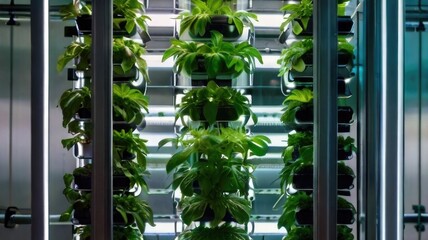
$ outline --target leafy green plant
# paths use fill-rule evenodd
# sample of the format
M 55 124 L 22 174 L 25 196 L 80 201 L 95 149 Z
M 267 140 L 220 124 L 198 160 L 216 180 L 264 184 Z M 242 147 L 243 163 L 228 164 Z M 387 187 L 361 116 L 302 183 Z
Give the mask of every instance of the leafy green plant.
M 91 109 L 91 90 L 87 87 L 83 87 L 82 88 L 70 89 L 66 89 L 60 97 L 59 102 L 59 106 L 61 109 L 63 118 L 62 125 L 65 129 L 73 119 L 78 111 L 83 108 L 86 109 Z
M 113 112 L 115 117 L 122 119 L 127 122 L 130 123 L 140 124 L 145 116 L 142 111 L 148 112 L 148 97 L 143 94 L 140 90 L 131 87 L 127 84 L 113 84 Z M 72 121 L 78 111 L 83 108 L 88 109 L 90 114 L 91 104 L 91 92 L 88 86 L 76 89 L 67 89 L 61 96 L 59 102 L 59 107 L 61 108 L 63 116 L 63 127 L 67 127 Z
M 91 44 L 92 40 L 90 36 L 83 36 L 83 39 L 77 39 L 70 44 L 66 49 L 64 53 L 60 55 L 57 61 L 57 70 L 60 72 L 65 68 L 66 64 L 75 59 L 78 59 L 75 66 L 76 70 L 85 71 L 89 69 L 90 65 L 91 48 Z
M 301 131 L 299 132 L 293 132 L 289 133 L 287 141 L 287 145 L 284 149 L 282 153 L 282 157 L 284 160 L 284 162 L 289 162 L 296 158 L 299 156 L 298 151 L 299 148 L 305 146 L 313 145 L 313 133 L 310 131 Z M 338 139 L 338 149 L 342 148 L 346 152 L 348 153 L 357 151 L 357 148 L 354 143 L 355 139 L 349 136 L 345 137 L 339 134 Z
M 294 42 L 289 48 L 285 48 L 281 51 L 280 58 L 276 61 L 280 66 L 279 76 L 283 76 L 285 74 L 289 71 L 293 69 L 299 72 L 305 71 L 306 65 L 302 57 L 303 55 L 309 52 L 312 52 L 313 47 L 313 43 L 311 39 L 305 39 L 303 40 Z
M 142 1 L 136 0 L 113 0 L 113 16 L 123 17 L 125 19 L 115 18 L 114 17 L 113 22 L 114 28 L 120 28 L 120 24 L 125 21 L 125 28 L 129 34 L 131 33 L 135 27 L 135 26 L 139 26 L 143 31 L 147 32 L 148 28 L 147 24 L 147 20 L 152 20 L 148 16 L 144 14 L 145 12 L 145 7 Z
M 234 77 L 238 76 L 243 72 L 251 73 L 255 68 L 255 64 L 256 58 L 261 64 L 263 61 L 260 52 L 246 41 L 239 43 L 223 42 L 223 35 L 216 31 L 212 31 L 210 41 L 206 42 L 191 42 L 175 39 L 171 39 L 171 46 L 164 52 L 162 62 L 172 57 L 173 57 L 175 61 L 173 67 L 175 72 L 179 73 L 183 73 L 190 76 L 194 72 L 206 72 L 209 78 L 214 78 L 221 74 L 230 74 Z
M 355 144 L 355 139 L 349 136 L 345 137 L 341 135 L 339 136 L 338 137 L 338 145 L 343 147 L 343 150 L 347 152 L 357 152 L 357 148 Z
M 312 54 L 313 46 L 313 39 L 304 39 L 304 40 L 293 42 L 289 48 L 285 48 L 281 51 L 280 58 L 276 61 L 280 66 L 280 70 L 278 76 L 282 76 L 289 71 L 294 70 L 298 72 L 303 72 L 306 68 L 307 63 L 305 62 L 304 55 Z M 339 53 L 343 53 L 350 57 L 350 59 L 354 59 L 354 46 L 345 40 L 341 38 L 338 42 L 338 49 L 337 49 Z
M 130 225 L 126 226 L 113 225 L 113 239 L 116 240 L 143 240 L 143 236 L 138 228 Z M 91 236 L 91 228 L 90 224 L 85 226 L 79 226 L 74 228 L 74 234 L 78 235 L 79 236 L 81 240 L 89 240 Z
M 214 227 L 223 219 L 227 210 L 237 222 L 248 222 L 250 214 L 251 202 L 246 199 L 248 192 L 248 183 L 253 167 L 247 160 L 251 155 L 262 156 L 266 154 L 270 140 L 262 135 L 247 135 L 242 129 L 222 128 L 198 129 L 191 129 L 175 138 L 167 138 L 158 143 L 160 148 L 168 143 L 181 147 L 170 159 L 166 166 L 167 173 L 175 172 L 172 185 L 173 189 L 179 188 L 183 196 L 180 205 L 183 209 L 182 219 L 187 224 L 198 219 L 209 209 L 214 212 L 214 218 L 210 222 Z M 197 191 L 195 185 L 200 186 Z
M 123 23 L 125 28 L 128 33 L 132 33 L 137 25 L 144 31 L 147 32 L 147 20 L 152 20 L 148 16 L 144 14 L 145 6 L 141 1 L 135 0 L 113 0 L 113 29 L 120 29 Z M 92 15 L 92 6 L 84 1 L 78 0 L 73 0 L 73 2 L 65 6 L 60 9 L 60 15 L 63 20 L 70 20 L 85 15 Z
M 233 11 L 230 6 L 222 1 L 214 0 L 200 1 L 202 0 L 192 0 L 193 7 L 191 11 L 184 11 L 179 14 L 178 19 L 181 19 L 180 28 L 180 36 L 187 28 L 194 35 L 204 36 L 208 24 L 210 23 L 213 16 L 223 15 L 227 17 L 229 24 L 234 24 L 238 30 L 239 34 L 242 34 L 244 25 L 250 26 L 251 31 L 254 31 L 254 27 L 251 20 L 257 20 L 257 16 L 256 14 L 241 10 L 239 11 Z
M 91 15 L 92 13 L 92 6 L 84 1 L 78 0 L 73 0 L 72 3 L 66 5 L 60 8 L 59 13 L 63 21 L 64 20 L 71 20 L 83 15 Z
M 130 195 L 119 195 L 115 194 L 113 197 L 113 206 L 116 211 L 118 211 L 126 224 L 132 224 L 132 222 L 129 222 L 128 216 L 133 216 L 136 225 L 142 234 L 145 230 L 145 224 L 148 223 L 154 227 L 153 213 L 149 205 L 144 201 L 136 196 Z M 77 208 L 89 210 L 91 205 L 91 192 L 78 191 L 72 188 L 71 186 L 73 179 L 73 175 L 66 173 L 63 178 L 65 186 L 63 193 L 70 205 L 60 216 L 60 221 L 68 221 L 71 219 L 73 210 Z
M 148 97 L 143 94 L 140 90 L 132 88 L 127 84 L 113 84 L 113 111 L 114 117 L 122 119 L 129 123 L 140 124 L 145 116 L 142 110 L 148 112 Z
M 146 168 L 146 158 L 148 151 L 146 144 L 147 140 L 141 139 L 138 134 L 134 134 L 131 130 L 127 132 L 123 130 L 119 131 L 113 130 L 113 167 L 114 171 L 123 174 L 130 179 L 130 187 L 136 185 L 146 191 L 148 190 L 148 186 L 145 180 L 144 176 L 150 175 Z M 125 153 L 135 154 L 135 160 L 123 160 L 123 155 L 124 157 Z
M 141 56 L 147 52 L 143 47 L 143 46 L 133 40 L 129 39 L 122 37 L 124 38 L 114 38 L 113 43 L 113 62 L 119 64 L 119 66 L 113 66 L 114 73 L 119 74 L 123 74 L 127 73 L 135 66 L 147 81 L 149 81 L 148 69 L 146 60 Z
M 289 133 L 287 142 L 287 146 L 283 149 L 282 156 L 283 160 L 286 164 L 294 160 L 300 156 L 299 153 L 299 149 L 306 146 L 312 146 L 313 144 L 313 133 L 310 131 L 303 131 L 299 132 Z
M 313 197 L 302 191 L 297 192 L 288 196 L 285 202 L 284 206 L 283 211 L 278 221 L 278 228 L 284 227 L 288 232 L 295 226 L 296 219 L 295 216 L 296 212 L 303 209 L 313 209 Z M 352 203 L 341 197 L 337 197 L 337 209 L 350 209 L 355 215 L 356 210 Z
M 69 133 L 73 135 L 72 137 L 63 139 L 61 140 L 62 146 L 68 150 L 69 150 L 76 144 L 78 143 L 87 144 L 91 143 L 92 139 L 92 123 L 90 122 L 82 122 L 77 120 L 73 120 L 67 125 L 68 131 Z
M 312 16 L 313 12 L 313 7 L 312 0 L 303 0 L 298 3 L 291 3 L 283 6 L 280 10 L 290 14 L 284 17 L 284 21 L 280 26 L 280 30 L 283 31 L 287 25 L 291 23 L 293 28 L 292 27 L 293 32 L 297 35 L 299 35 L 302 31 L 307 29 L 309 20 Z M 296 21 L 300 19 L 300 22 Z
M 295 227 L 290 230 L 284 238 L 284 240 L 312 240 L 313 238 L 313 228 L 310 226 L 304 226 L 302 227 Z
M 299 156 L 296 160 L 292 161 L 285 158 L 284 157 L 284 162 L 285 164 L 279 175 L 280 175 L 280 184 L 282 193 L 285 194 L 287 187 L 287 186 L 291 184 L 293 179 L 293 174 L 299 169 L 308 165 L 311 165 L 313 162 L 313 145 L 307 145 L 309 146 L 305 146 L 298 148 Z
M 146 51 L 140 44 L 130 39 L 123 37 L 113 39 L 113 62 L 118 64 L 113 66 L 114 73 L 121 74 L 129 73 L 132 67 L 136 66 L 140 73 L 143 75 L 144 79 L 149 80 L 147 69 L 147 62 L 141 57 Z M 69 62 L 75 59 L 77 59 L 75 66 L 76 70 L 84 71 L 88 71 L 90 68 L 91 48 L 92 40 L 90 36 L 84 35 L 82 40 L 78 39 L 72 42 L 66 49 L 64 53 L 60 55 L 57 61 L 57 70 L 62 71 Z
M 60 221 L 68 221 L 71 219 L 73 210 L 77 207 L 82 208 L 89 209 L 91 201 L 91 193 L 89 192 L 81 192 L 76 190 L 71 187 L 73 180 L 74 179 L 72 174 L 67 173 L 63 175 L 63 179 L 65 187 L 63 191 L 63 194 L 67 200 L 70 205 L 60 216 Z
M 141 233 L 145 232 L 146 222 L 152 226 L 156 226 L 153 219 L 153 212 L 148 203 L 138 197 L 130 195 L 113 195 L 113 205 L 115 209 L 119 212 L 126 223 L 128 223 L 128 217 L 129 215 L 133 217 L 137 226 Z
M 293 227 L 287 234 L 284 238 L 284 240 L 312 240 L 313 238 L 313 227 L 311 226 L 303 226 L 301 227 Z M 352 234 L 352 229 L 347 226 L 343 225 L 338 225 L 337 228 L 337 240 L 354 240 L 354 236 Z
M 280 119 L 283 123 L 287 124 L 296 122 L 295 121 L 295 115 L 299 108 L 303 106 L 308 106 L 308 107 L 313 105 L 313 91 L 307 88 L 302 88 L 304 89 L 293 89 L 290 94 L 284 99 L 283 104 L 284 108 L 282 109 L 283 113 Z
M 186 125 L 184 117 L 189 115 L 192 120 L 201 120 L 206 119 L 209 125 L 213 124 L 218 120 L 218 115 L 223 114 L 219 109 L 229 107 L 237 114 L 231 114 L 237 117 L 243 115 L 250 116 L 254 123 L 257 123 L 257 117 L 251 109 L 249 101 L 240 91 L 229 87 L 220 87 L 213 81 L 209 81 L 206 87 L 200 88 L 193 88 L 186 93 L 182 99 L 176 114 L 176 120 L 180 118 L 182 123 Z
M 86 108 L 90 113 L 91 105 L 91 93 L 89 87 L 83 87 L 79 89 L 69 89 L 64 92 L 60 98 L 59 105 L 63 114 L 63 126 L 68 128 L 68 132 L 74 135 L 72 138 L 67 138 L 62 140 L 63 148 L 71 149 L 72 146 L 77 143 L 90 143 L 92 134 L 91 122 L 83 121 L 74 118 L 79 109 Z M 127 84 L 113 84 L 113 113 L 116 118 L 122 119 L 127 122 L 132 124 L 140 124 L 145 116 L 143 111 L 148 111 L 148 98 L 137 89 L 130 88 Z
M 311 196 L 310 196 L 306 193 L 302 191 L 300 191 L 288 196 L 286 199 L 283 209 L 283 211 L 278 221 L 277 225 L 278 229 L 282 228 L 283 227 L 289 232 L 295 224 L 295 216 L 296 210 L 301 209 L 305 209 L 312 208 L 313 201 Z
M 245 229 L 229 225 L 231 224 L 224 224 L 219 226 L 210 228 L 201 225 L 193 229 L 184 231 L 178 236 L 178 240 L 217 240 L 221 239 L 226 240 L 249 240 L 251 239 Z

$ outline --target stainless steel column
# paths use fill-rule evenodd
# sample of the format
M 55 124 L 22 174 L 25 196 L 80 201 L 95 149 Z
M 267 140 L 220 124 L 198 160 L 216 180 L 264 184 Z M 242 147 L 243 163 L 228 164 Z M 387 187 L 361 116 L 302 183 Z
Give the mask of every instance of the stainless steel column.
M 364 6 L 363 43 L 361 47 L 360 52 L 365 48 L 363 63 L 364 70 L 365 75 L 360 83 L 361 87 L 360 96 L 360 117 L 359 156 L 361 160 L 361 166 L 360 177 L 362 181 L 360 202 L 361 226 L 360 225 L 361 234 L 360 239 L 380 239 L 380 233 L 378 223 L 380 212 L 380 172 L 381 144 L 380 139 L 382 99 L 380 94 L 381 90 L 381 61 L 382 45 L 381 40 L 382 30 L 381 32 L 382 6 L 381 1 L 365 1 Z
M 382 83 L 382 93 L 381 91 L 382 103 L 381 136 L 381 151 L 380 168 L 381 172 L 380 187 L 380 217 L 379 222 L 381 239 L 386 240 L 399 240 L 403 239 L 403 139 L 403 51 L 404 26 L 403 17 L 404 12 L 402 0 L 382 0 L 382 33 L 381 37 L 382 57 L 381 73 Z
M 337 199 L 337 94 L 337 5 L 337 0 L 319 0 L 314 2 L 314 92 L 314 166 L 314 239 L 321 240 L 329 240 L 336 239 Z
M 107 240 L 112 238 L 112 133 L 112 39 L 113 35 L 112 30 L 112 15 L 113 9 L 112 4 L 112 0 L 93 0 L 92 45 L 92 81 L 93 89 L 92 94 L 93 124 L 93 173 L 92 184 L 93 188 L 92 197 L 92 230 L 92 235 L 94 239 Z
M 48 79 L 49 69 L 48 59 L 49 45 L 48 37 L 49 33 L 49 8 L 47 0 L 41 1 L 32 1 L 31 4 L 31 200 L 32 220 L 31 233 L 32 239 L 36 240 L 49 239 L 49 234 L 48 230 L 49 222 L 48 185 L 48 112 L 49 108 L 48 103 L 48 89 L 49 83 Z

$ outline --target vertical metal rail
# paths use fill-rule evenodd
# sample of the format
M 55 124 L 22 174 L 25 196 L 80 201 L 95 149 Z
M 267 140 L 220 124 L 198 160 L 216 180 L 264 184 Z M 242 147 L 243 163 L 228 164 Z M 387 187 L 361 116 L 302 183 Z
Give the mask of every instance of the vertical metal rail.
M 45 240 L 49 238 L 48 225 L 49 227 L 48 182 L 48 128 L 49 124 L 48 119 L 48 90 L 49 83 L 48 79 L 49 69 L 48 58 L 49 36 L 49 8 L 47 0 L 41 1 L 32 1 L 31 6 L 31 102 L 31 198 L 32 220 L 31 233 L 32 239 L 39 240 Z
M 364 35 L 363 46 L 365 50 L 364 66 L 365 70 L 364 81 L 361 83 L 362 93 L 361 105 L 362 109 L 361 114 L 361 126 L 360 137 L 361 149 L 360 153 L 362 162 L 362 166 L 360 174 L 363 179 L 362 193 L 361 224 L 361 239 L 380 239 L 380 233 L 378 225 L 378 221 L 380 216 L 380 194 L 380 174 L 381 144 L 380 140 L 381 118 L 381 107 L 382 107 L 380 95 L 381 83 L 381 54 L 382 50 L 381 46 L 381 1 L 364 1 Z
M 92 82 L 93 136 L 93 168 L 92 184 L 93 188 L 92 199 L 92 231 L 92 235 L 94 239 L 101 239 L 105 240 L 112 239 L 112 225 L 113 221 L 112 212 L 112 114 L 112 42 L 113 36 L 112 23 L 113 9 L 112 0 L 93 0 L 92 39 Z
M 337 1 L 333 0 L 320 0 L 314 2 L 314 92 L 314 170 L 314 239 L 323 240 L 329 240 L 336 239 L 337 207 L 337 131 L 338 127 L 337 122 L 337 45 Z
M 381 240 L 399 240 L 403 239 L 403 137 L 403 43 L 404 34 L 403 30 L 404 26 L 403 15 L 404 15 L 403 0 L 382 0 L 381 17 L 382 29 L 381 38 L 382 56 L 381 74 L 382 90 L 381 95 L 382 99 L 381 138 L 381 150 L 380 169 L 381 173 L 380 186 L 380 217 L 379 221 Z

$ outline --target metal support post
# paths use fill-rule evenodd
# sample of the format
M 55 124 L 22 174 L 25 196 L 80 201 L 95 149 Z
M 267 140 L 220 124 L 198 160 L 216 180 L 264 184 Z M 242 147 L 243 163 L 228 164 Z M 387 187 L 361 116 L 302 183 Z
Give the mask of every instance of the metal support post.
M 113 9 L 112 0 L 93 0 L 92 44 L 92 69 L 93 83 L 92 94 L 93 124 L 93 171 L 92 184 L 93 188 L 92 199 L 92 223 L 97 223 L 92 225 L 92 235 L 94 239 L 101 239 L 105 240 L 112 239 L 112 225 L 113 221 L 112 212 L 112 114 L 112 53 L 113 29 L 112 25 Z
M 337 29 L 337 1 L 325 0 L 314 1 L 314 64 L 314 174 L 314 239 L 323 240 L 327 240 L 336 239 L 337 199 L 337 131 L 338 127 L 337 120 Z
M 31 6 L 31 103 L 31 207 L 33 214 L 32 218 L 31 235 L 33 240 L 45 240 L 49 238 L 48 226 L 49 222 L 48 187 L 48 128 L 49 124 L 48 120 L 48 111 L 49 107 L 48 98 L 49 80 L 48 82 L 49 66 L 48 56 L 49 48 L 49 5 L 47 0 L 41 1 L 32 1 Z
M 382 58 L 381 73 L 381 95 L 382 101 L 381 124 L 381 142 L 380 177 L 380 217 L 378 225 L 380 228 L 380 239 L 385 240 L 403 240 L 403 137 L 403 71 L 404 67 L 403 62 L 403 53 L 404 23 L 403 18 L 404 12 L 402 0 L 382 0 L 381 39 Z

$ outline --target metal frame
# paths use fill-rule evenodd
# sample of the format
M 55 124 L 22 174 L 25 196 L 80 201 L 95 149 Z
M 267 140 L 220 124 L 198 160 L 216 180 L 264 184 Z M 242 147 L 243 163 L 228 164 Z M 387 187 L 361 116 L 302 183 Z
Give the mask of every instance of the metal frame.
M 97 206 L 92 208 L 91 220 L 93 224 L 92 231 L 92 235 L 94 239 L 112 239 L 113 232 L 112 227 L 113 220 L 112 213 L 113 209 L 112 202 L 112 106 L 112 50 L 113 32 L 112 28 L 113 8 L 112 0 L 93 0 L 92 37 L 92 69 L 93 77 L 92 81 L 93 137 L 93 169 L 92 184 L 93 188 L 92 197 L 92 206 Z
M 365 56 L 364 63 L 365 73 L 361 91 L 360 116 L 361 125 L 360 132 L 360 158 L 362 162 L 360 174 L 362 179 L 361 213 L 363 217 L 360 222 L 360 239 L 379 239 L 380 234 L 378 225 L 377 225 L 380 213 L 379 209 L 380 201 L 379 193 L 380 171 L 379 163 L 381 143 L 380 144 L 381 112 L 381 101 L 379 92 L 381 88 L 380 72 L 381 60 L 381 1 L 364 1 L 364 37 L 363 44 L 365 48 Z
M 31 3 L 31 77 L 31 174 L 31 202 L 32 216 L 31 235 L 33 239 L 49 239 L 49 225 L 48 180 L 48 157 L 49 153 L 48 142 L 48 137 L 49 120 L 48 115 L 49 111 L 48 94 L 49 83 L 48 79 L 49 75 L 49 63 L 48 59 L 49 45 L 49 5 L 47 0 L 44 0 Z
M 388 240 L 403 239 L 403 135 L 403 54 L 404 22 L 403 17 L 404 13 L 403 0 L 382 0 L 381 15 L 381 45 L 382 49 L 381 76 L 381 88 L 382 92 L 380 96 L 382 104 L 381 121 L 381 138 L 380 144 L 381 148 L 380 169 L 380 215 L 379 219 L 380 233 L 380 239 Z
M 361 86 L 364 96 L 361 102 L 361 123 L 360 135 L 365 137 L 360 141 L 362 151 L 362 172 L 366 174 L 363 176 L 362 196 L 361 223 L 360 227 L 361 239 L 403 240 L 403 161 L 403 59 L 403 0 L 383 0 L 381 1 L 365 1 L 364 11 L 365 33 L 365 80 Z
M 337 22 L 337 1 L 325 0 L 314 1 L 314 91 L 314 239 L 323 240 L 327 240 L 336 239 L 337 199 L 337 130 L 338 126 L 337 121 Z

